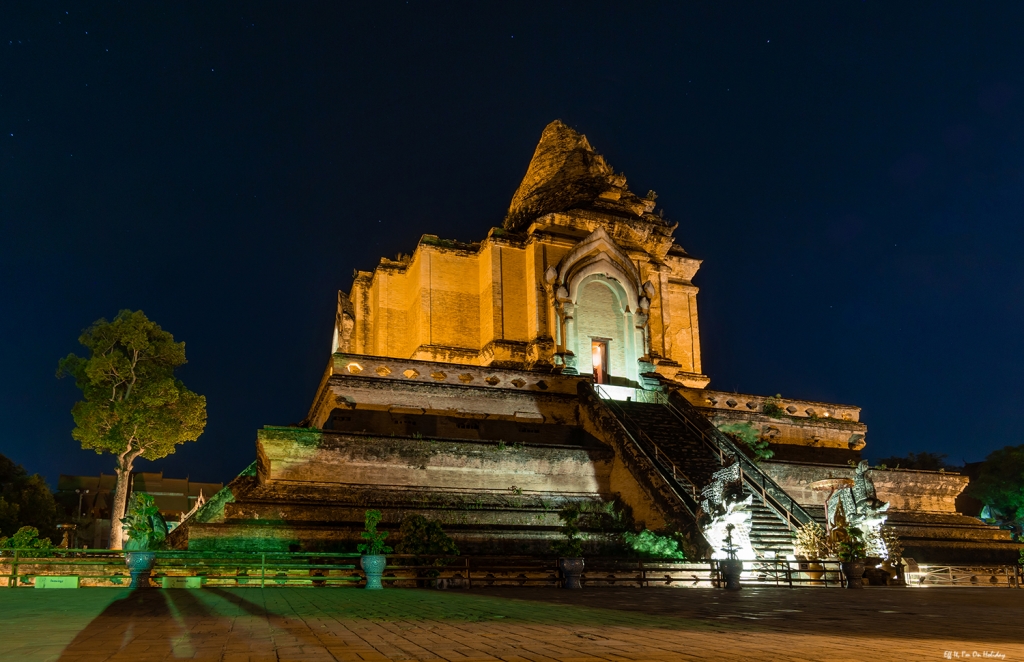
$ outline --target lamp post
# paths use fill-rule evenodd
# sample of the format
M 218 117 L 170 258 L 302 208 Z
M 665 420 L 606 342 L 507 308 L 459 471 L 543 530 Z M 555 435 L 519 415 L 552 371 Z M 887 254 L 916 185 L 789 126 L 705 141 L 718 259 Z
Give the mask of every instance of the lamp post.
M 75 490 L 79 496 L 78 509 L 76 515 L 80 519 L 82 516 L 82 502 L 84 495 L 89 493 L 91 491 L 88 489 L 80 489 Z

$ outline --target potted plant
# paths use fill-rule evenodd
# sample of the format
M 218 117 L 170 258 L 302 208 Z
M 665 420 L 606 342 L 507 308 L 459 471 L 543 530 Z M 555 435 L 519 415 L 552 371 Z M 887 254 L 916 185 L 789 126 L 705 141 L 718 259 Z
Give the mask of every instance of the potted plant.
M 734 529 L 734 524 L 727 524 L 726 529 L 727 533 L 723 550 L 727 553 L 727 558 L 718 562 L 718 566 L 725 584 L 725 588 L 731 590 L 738 590 L 742 588 L 740 581 L 743 570 L 743 561 L 736 557 L 736 553 L 738 546 L 733 543 L 732 533 Z
M 838 555 L 843 573 L 846 578 L 847 588 L 852 589 L 863 589 L 863 577 L 865 569 L 864 560 L 866 556 L 866 545 L 863 532 L 857 527 L 843 526 L 839 532 Z
M 155 562 L 155 551 L 161 548 L 167 536 L 167 526 L 156 505 L 153 497 L 144 493 L 133 493 L 129 502 L 128 513 L 121 521 L 128 536 L 128 540 L 124 545 L 126 565 L 131 577 L 130 588 L 150 588 L 150 574 Z
M 552 545 L 553 551 L 559 555 L 559 566 L 563 574 L 564 580 L 563 587 L 567 589 L 582 589 L 581 578 L 584 568 L 584 560 L 582 556 L 583 540 L 578 523 L 580 512 L 578 505 L 565 506 L 558 514 L 563 523 L 562 532 L 564 539 L 556 542 Z
M 886 526 L 881 529 L 880 534 L 887 556 L 879 566 L 887 575 L 886 584 L 894 586 L 906 586 L 902 568 L 903 544 L 892 528 Z
M 380 510 L 367 510 L 365 514 L 365 530 L 360 536 L 369 542 L 358 544 L 357 549 L 362 554 L 360 564 L 366 575 L 366 589 L 379 590 L 383 588 L 381 577 L 386 565 L 386 554 L 391 553 L 393 548 L 384 545 L 383 541 L 389 533 L 377 531 L 377 524 L 383 519 Z
M 797 529 L 794 543 L 795 555 L 798 561 L 800 573 L 813 585 L 821 585 L 825 569 L 820 560 L 828 558 L 834 558 L 835 554 L 831 547 L 830 541 L 823 527 L 816 522 L 811 521 Z
M 417 568 L 417 586 L 428 584 L 436 588 L 447 588 L 449 584 L 448 580 L 440 578 L 441 570 L 454 562 L 459 554 L 459 550 L 456 544 L 444 531 L 439 521 L 429 520 L 422 515 L 410 514 L 402 520 L 399 531 L 400 539 L 394 550 L 399 554 L 412 554 L 417 556 L 406 561 Z M 460 582 L 452 582 L 452 585 L 461 585 Z

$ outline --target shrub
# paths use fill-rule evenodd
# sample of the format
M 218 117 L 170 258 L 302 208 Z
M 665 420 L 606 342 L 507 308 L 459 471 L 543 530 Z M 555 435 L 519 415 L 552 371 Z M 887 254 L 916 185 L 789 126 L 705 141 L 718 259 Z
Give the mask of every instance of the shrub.
M 765 398 L 762 405 L 762 413 L 770 417 L 777 418 L 784 416 L 786 412 L 782 407 L 782 402 L 780 393 L 775 395 L 777 396 Z
M 402 554 L 413 554 L 431 556 L 459 556 L 459 550 L 456 544 L 443 530 L 439 522 L 430 520 L 421 515 L 408 515 L 402 521 L 399 533 L 402 539 L 396 546 L 396 552 Z
M 654 532 L 645 529 L 639 533 L 625 532 L 623 538 L 626 544 L 642 557 L 661 559 L 685 560 L 686 555 L 679 547 L 679 541 L 673 537 L 660 535 Z
M 577 558 L 582 556 L 583 539 L 578 523 L 580 512 L 579 506 L 573 505 L 567 505 L 560 511 L 559 516 L 563 523 L 562 532 L 565 539 L 552 544 L 552 550 L 561 557 L 570 558 Z
M 426 563 L 438 567 L 443 567 L 454 561 L 450 557 L 458 556 L 460 552 L 456 544 L 443 530 L 439 522 L 430 520 L 421 515 L 407 515 L 402 521 L 399 533 L 402 539 L 395 547 L 395 551 L 400 554 L 413 554 L 418 555 L 412 561 L 413 565 L 421 566 Z M 434 568 L 425 572 L 425 576 L 437 576 L 440 572 Z
M 719 426 L 719 430 L 732 438 L 735 442 L 741 442 L 751 449 L 757 461 L 766 460 L 771 459 L 774 455 L 774 451 L 770 450 L 770 444 L 750 422 L 738 423 L 726 424 Z
M 0 549 L 35 549 L 46 550 L 53 549 L 53 543 L 47 538 L 39 539 L 39 532 L 37 528 L 29 526 L 23 526 L 15 533 L 9 537 L 5 536 L 0 538 Z

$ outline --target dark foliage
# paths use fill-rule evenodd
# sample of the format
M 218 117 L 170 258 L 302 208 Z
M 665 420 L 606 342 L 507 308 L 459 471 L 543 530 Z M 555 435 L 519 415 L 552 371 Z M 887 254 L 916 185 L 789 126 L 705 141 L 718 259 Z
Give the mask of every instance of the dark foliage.
M 440 573 L 436 568 L 444 567 L 456 559 L 451 558 L 459 555 L 459 550 L 456 544 L 443 530 L 440 523 L 415 514 L 405 517 L 402 521 L 399 532 L 402 540 L 395 546 L 395 551 L 400 554 L 414 554 L 419 555 L 412 559 L 412 564 L 418 566 L 431 565 L 437 567 L 420 571 L 419 577 L 437 577 Z
M 427 519 L 421 515 L 408 515 L 402 521 L 399 532 L 401 540 L 396 546 L 396 552 L 400 554 L 414 554 L 428 556 L 459 556 L 459 550 L 455 543 L 443 530 L 439 522 Z
M 1012 531 L 1017 540 L 1024 537 L 1024 445 L 1008 446 L 990 453 L 981 465 L 977 476 L 968 487 L 969 494 L 984 503 L 987 511 L 987 519 Z
M 899 457 L 895 456 L 882 458 L 877 461 L 877 466 L 892 469 L 898 468 L 915 470 L 936 471 L 953 468 L 946 461 L 947 455 L 943 454 L 928 452 L 915 453 L 911 452 L 905 457 Z
M 564 539 L 552 544 L 552 550 L 561 557 L 568 558 L 580 558 L 583 553 L 583 540 L 580 527 L 578 523 L 581 512 L 578 506 L 573 505 L 564 507 L 558 514 L 563 523 L 562 532 Z
M 37 474 L 29 475 L 25 469 L 5 456 L 0 455 L 0 536 L 13 536 L 21 527 L 28 526 L 38 529 L 40 538 L 56 541 L 60 539 L 56 527 L 58 521 L 58 508 L 53 495 L 43 478 Z

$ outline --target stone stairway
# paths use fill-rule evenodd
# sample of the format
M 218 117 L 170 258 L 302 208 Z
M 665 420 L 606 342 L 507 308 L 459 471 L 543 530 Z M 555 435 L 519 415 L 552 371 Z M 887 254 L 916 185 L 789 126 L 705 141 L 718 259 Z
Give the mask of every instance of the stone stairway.
M 674 414 L 665 405 L 654 403 L 628 402 L 617 401 L 610 404 L 612 410 L 623 425 L 639 443 L 653 444 L 699 489 L 711 482 L 713 473 L 722 467 L 719 457 L 693 432 L 681 424 Z M 765 556 L 767 552 L 774 552 L 777 557 L 793 554 L 793 537 L 785 521 L 771 508 L 767 506 L 758 494 L 744 485 L 745 494 L 753 494 L 751 543 L 759 556 Z
M 764 556 L 768 552 L 775 552 L 776 558 L 783 558 L 794 553 L 794 546 L 793 535 L 786 523 L 754 493 L 754 498 L 750 510 L 752 514 L 751 544 L 759 555 Z M 750 490 L 745 485 L 744 492 L 750 494 Z
M 628 431 L 636 437 L 638 431 L 657 447 L 663 453 L 700 489 L 711 482 L 713 473 L 721 468 L 720 462 L 695 435 L 681 428 L 677 420 L 665 406 L 659 404 L 616 401 L 613 409 Z M 644 439 L 637 439 L 642 443 Z

